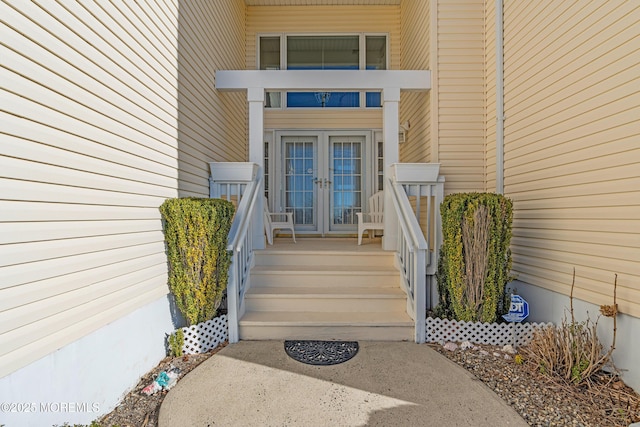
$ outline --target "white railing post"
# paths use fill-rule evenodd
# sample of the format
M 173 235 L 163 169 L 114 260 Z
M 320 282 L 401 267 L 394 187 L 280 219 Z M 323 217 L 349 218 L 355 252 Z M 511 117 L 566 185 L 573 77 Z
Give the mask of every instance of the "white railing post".
M 253 209 L 251 221 L 252 225 L 250 230 L 252 249 L 265 249 L 266 245 L 265 241 L 266 239 L 264 228 L 264 217 L 263 213 L 264 209 L 264 197 L 258 197 L 255 201 L 255 209 Z M 260 171 L 259 182 L 257 190 L 258 194 L 264 195 L 264 186 L 263 182 L 262 171 Z
M 238 308 L 238 294 L 237 290 L 238 288 L 236 268 L 238 264 L 234 253 L 232 255 L 232 260 L 229 272 L 229 278 L 227 288 L 227 304 L 228 326 L 228 339 L 230 343 L 235 343 L 239 341 L 239 332 L 238 327 L 239 323 L 237 306 Z
M 247 99 L 249 106 L 249 148 L 249 161 L 259 165 L 259 181 L 262 182 L 263 171 L 264 167 L 264 110 L 265 90 L 261 87 L 249 87 L 247 90 Z M 257 205 L 252 220 L 254 225 L 249 232 L 253 235 L 252 241 L 255 249 L 264 249 L 265 245 L 263 215 L 263 198 L 258 198 Z M 261 183 L 259 191 L 265 193 Z
M 442 230 L 442 220 L 440 206 L 444 197 L 444 185 L 445 179 L 443 176 L 439 176 L 434 189 L 435 206 L 434 209 L 434 225 L 433 229 L 435 233 L 433 240 L 434 241 L 432 251 L 430 255 L 430 261 L 428 266 L 427 266 L 428 292 L 429 301 L 428 308 L 434 308 L 437 304 L 439 300 L 439 294 L 436 277 L 440 251 L 443 239 Z
M 439 206 L 442 200 L 444 178 L 438 176 L 439 164 L 393 164 L 387 184 L 394 211 L 398 219 L 398 245 L 396 256 L 401 272 L 403 286 L 407 294 L 407 312 L 414 319 L 415 329 L 415 342 L 424 343 L 426 339 L 426 320 L 427 298 L 432 296 L 433 279 L 437 268 L 432 251 L 439 251 L 441 236 Z M 426 217 L 427 215 L 426 234 L 420 226 L 420 200 L 422 196 L 427 197 Z M 409 195 L 416 198 L 415 212 L 409 201 Z M 430 248 L 430 239 L 433 239 L 434 247 Z M 437 211 L 432 215 L 432 209 Z
M 428 254 L 428 250 L 422 250 L 418 252 L 415 261 L 415 277 L 414 296 L 415 328 L 415 343 L 424 343 L 426 339 L 426 296 L 427 292 L 426 285 L 426 255 Z
M 385 87 L 382 92 L 383 102 L 383 109 L 384 167 L 385 175 L 390 178 L 391 165 L 399 161 L 399 151 L 398 140 L 400 91 L 400 87 Z M 395 246 L 396 240 L 394 235 L 396 228 L 395 226 L 397 219 L 393 210 L 387 210 L 383 216 L 384 230 L 382 241 L 383 250 L 397 250 Z M 384 201 L 385 206 L 391 203 L 390 192 L 385 183 Z
M 239 341 L 239 321 L 244 311 L 244 295 L 250 284 L 250 270 L 253 259 L 253 235 L 258 227 L 263 237 L 262 220 L 256 225 L 256 210 L 262 219 L 261 201 L 262 187 L 260 166 L 254 163 L 215 163 L 210 163 L 211 174 L 210 181 L 210 195 L 233 201 L 235 196 L 236 212 L 229 232 L 227 249 L 231 252 L 232 257 L 227 288 L 227 303 L 229 338 L 231 344 Z

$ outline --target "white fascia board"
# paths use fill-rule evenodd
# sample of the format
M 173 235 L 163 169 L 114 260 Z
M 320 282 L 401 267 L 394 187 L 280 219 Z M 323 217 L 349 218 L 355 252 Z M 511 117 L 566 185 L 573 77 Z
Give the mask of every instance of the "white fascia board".
M 398 88 L 402 90 L 423 91 L 431 89 L 431 72 L 427 70 L 217 70 L 215 77 L 215 85 L 217 90 L 242 90 L 250 88 L 262 88 L 266 90 L 381 90 L 387 88 Z

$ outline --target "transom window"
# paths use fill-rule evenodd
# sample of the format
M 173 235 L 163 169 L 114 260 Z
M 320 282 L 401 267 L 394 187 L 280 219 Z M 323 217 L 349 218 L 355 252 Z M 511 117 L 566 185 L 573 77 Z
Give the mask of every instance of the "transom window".
M 268 35 L 259 37 L 259 55 L 258 62 L 260 70 L 278 70 L 283 69 L 300 70 L 387 70 L 387 35 L 353 34 L 351 35 Z M 266 92 L 266 108 L 372 108 L 381 107 L 381 92 L 366 92 L 362 91 L 344 92 L 327 91 L 307 92 L 291 91 L 287 92 Z

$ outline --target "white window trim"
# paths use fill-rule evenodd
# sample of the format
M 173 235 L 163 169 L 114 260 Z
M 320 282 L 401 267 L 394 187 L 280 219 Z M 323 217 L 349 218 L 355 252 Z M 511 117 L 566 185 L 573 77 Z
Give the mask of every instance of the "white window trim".
M 377 37 L 383 36 L 386 38 L 385 49 L 386 49 L 385 56 L 386 63 L 385 70 L 389 70 L 390 56 L 390 34 L 382 32 L 324 33 L 296 33 L 298 32 L 286 33 L 256 33 L 256 69 L 260 70 L 260 39 L 263 37 L 280 37 L 280 70 L 287 70 L 287 43 L 286 41 L 288 36 L 298 37 L 303 36 L 313 37 L 332 36 L 359 36 L 359 70 L 366 70 L 366 37 L 370 36 Z M 383 107 L 366 107 L 366 95 L 367 91 L 359 91 L 359 107 L 289 107 L 286 105 L 287 101 L 286 91 L 280 91 L 280 107 L 268 107 L 269 110 L 321 110 L 329 109 L 332 110 L 362 110 L 360 109 L 373 110 L 380 109 Z

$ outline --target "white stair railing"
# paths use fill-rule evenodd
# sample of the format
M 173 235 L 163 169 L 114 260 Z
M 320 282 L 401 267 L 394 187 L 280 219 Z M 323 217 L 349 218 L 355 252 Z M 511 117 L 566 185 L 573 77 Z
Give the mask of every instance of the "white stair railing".
M 398 220 L 396 259 L 401 272 L 402 284 L 407 295 L 407 312 L 415 323 L 415 342 L 424 344 L 426 337 L 426 308 L 432 308 L 437 300 L 437 289 L 435 277 L 438 255 L 442 239 L 439 206 L 443 199 L 444 177 L 438 177 L 439 164 L 393 164 L 389 184 L 393 204 Z M 426 198 L 427 204 L 424 216 L 421 204 L 421 198 Z M 424 229 L 420 226 L 420 220 L 425 216 Z M 411 204 L 409 197 L 414 198 L 415 206 Z
M 250 285 L 250 270 L 253 264 L 254 248 L 253 236 L 255 235 L 253 228 L 263 226 L 262 222 L 255 218 L 261 218 L 260 202 L 261 184 L 262 179 L 259 170 L 259 166 L 254 163 L 210 163 L 211 172 L 210 183 L 210 197 L 224 198 L 235 202 L 237 208 L 229 233 L 227 250 L 231 252 L 232 257 L 227 288 L 227 309 L 229 333 L 229 342 L 234 343 L 239 341 L 239 320 L 245 312 L 244 297 Z

